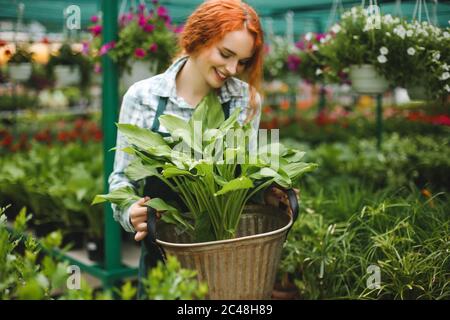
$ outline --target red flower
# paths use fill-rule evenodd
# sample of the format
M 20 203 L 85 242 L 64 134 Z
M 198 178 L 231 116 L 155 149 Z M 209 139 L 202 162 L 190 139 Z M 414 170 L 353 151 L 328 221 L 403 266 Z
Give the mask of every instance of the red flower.
M 155 27 L 153 24 L 146 24 L 144 27 L 144 31 L 149 33 L 154 31 Z
M 91 17 L 90 20 L 92 23 L 98 23 L 99 21 L 99 17 L 95 15 Z
M 10 134 L 7 135 L 3 138 L 4 139 L 0 141 L 0 145 L 6 147 L 11 145 L 13 141 L 13 139 L 12 135 L 8 135 Z
M 94 36 L 95 37 L 100 35 L 102 31 L 102 26 L 100 25 L 94 25 L 96 26 L 92 26 L 88 28 L 89 30 Z

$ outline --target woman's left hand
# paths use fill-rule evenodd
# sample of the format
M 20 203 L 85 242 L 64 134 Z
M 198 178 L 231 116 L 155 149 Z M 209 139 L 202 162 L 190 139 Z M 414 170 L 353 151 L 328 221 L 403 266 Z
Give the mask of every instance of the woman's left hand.
M 292 216 L 292 209 L 290 206 L 289 199 L 286 190 L 282 189 L 278 187 L 272 186 L 265 191 L 264 196 L 265 203 L 276 207 L 280 207 L 280 203 L 286 206 L 288 213 L 288 214 Z M 299 195 L 299 190 L 295 188 L 294 189 L 295 192 L 298 198 Z

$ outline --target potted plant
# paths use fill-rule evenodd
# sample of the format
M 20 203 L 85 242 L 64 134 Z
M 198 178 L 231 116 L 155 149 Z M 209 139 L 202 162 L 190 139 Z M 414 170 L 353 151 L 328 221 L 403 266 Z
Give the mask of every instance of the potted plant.
M 23 46 L 17 46 L 14 54 L 13 54 L 8 62 L 9 75 L 11 79 L 16 80 L 14 81 L 24 82 L 28 80 L 31 74 L 32 70 L 32 54 L 27 51 Z
M 118 64 L 122 79 L 125 83 L 125 87 L 128 87 L 135 82 L 149 77 L 164 70 L 170 64 L 171 60 L 177 49 L 177 41 L 176 34 L 180 29 L 171 24 L 171 19 L 166 8 L 160 5 L 155 1 L 151 10 L 147 10 L 146 6 L 142 4 L 138 7 L 137 11 L 131 11 L 124 14 L 119 17 L 119 29 L 117 41 L 102 44 L 102 37 L 101 39 L 102 28 L 99 17 L 95 16 L 90 19 L 95 24 L 89 27 L 94 37 L 91 47 L 89 50 L 95 61 L 99 61 L 99 59 L 102 55 L 107 54 Z
M 352 84 L 353 89 L 357 92 L 363 94 L 376 94 L 383 93 L 389 86 L 386 71 L 383 67 L 387 57 L 378 51 L 385 45 L 387 36 L 386 33 L 392 31 L 393 26 L 382 19 L 379 24 L 373 22 L 368 16 L 366 11 L 362 8 L 353 7 L 350 11 L 343 13 L 340 23 L 333 26 L 330 30 L 333 38 L 323 51 L 333 66 L 336 72 L 348 71 Z
M 64 87 L 72 85 L 81 85 L 85 87 L 89 84 L 89 75 L 90 71 L 88 59 L 86 58 L 79 52 L 74 51 L 69 43 L 64 43 L 60 48 L 57 55 L 52 55 L 47 65 L 47 71 L 49 75 L 54 75 L 55 77 L 57 87 Z
M 176 203 L 167 203 L 161 198 L 150 199 L 146 204 L 155 210 L 163 211 L 159 242 L 169 254 L 176 254 L 185 266 L 192 265 L 193 257 L 197 256 L 200 261 L 199 280 L 208 279 L 212 298 L 240 297 L 245 298 L 270 297 L 282 243 L 289 228 L 295 219 L 296 214 L 290 219 L 275 208 L 263 206 L 255 209 L 248 205 L 252 197 L 272 184 L 288 189 L 305 173 L 315 169 L 315 164 L 302 162 L 303 152 L 285 147 L 277 142 L 265 144 L 258 148 L 248 141 L 256 141 L 256 137 L 252 136 L 250 124 L 242 126 L 238 123 L 239 108 L 226 120 L 217 96 L 210 94 L 202 100 L 189 121 L 170 115 L 160 116 L 160 123 L 170 132 L 171 138 L 166 141 L 160 134 L 128 124 L 118 124 L 118 128 L 131 144 L 123 150 L 136 158 L 125 171 L 132 181 L 155 176 L 179 195 L 187 211 Z M 262 265 L 251 290 L 233 290 L 231 281 L 219 280 L 212 274 L 222 267 L 209 261 L 219 259 L 224 263 L 232 263 L 236 266 L 246 265 L 241 271 L 230 267 L 223 275 L 223 279 L 236 277 L 236 272 L 241 272 L 246 277 L 254 273 L 253 264 Z M 114 191 L 107 195 L 98 195 L 92 203 L 109 201 L 123 208 L 139 198 L 128 186 Z M 244 253 L 249 250 L 255 254 L 255 261 L 248 262 Z M 267 217 L 273 215 L 272 226 L 267 229 L 263 226 L 268 226 L 262 215 Z M 263 251 L 261 241 L 271 241 L 270 250 Z M 181 252 L 176 249 L 179 241 L 188 242 L 192 249 L 185 249 L 186 243 L 180 243 Z M 194 136 L 194 130 L 201 130 L 201 138 Z M 245 225 L 261 226 L 242 230 Z M 166 237 L 176 237 L 169 243 Z M 253 234 L 254 238 L 244 236 L 248 233 Z M 239 224 L 245 215 L 245 224 Z

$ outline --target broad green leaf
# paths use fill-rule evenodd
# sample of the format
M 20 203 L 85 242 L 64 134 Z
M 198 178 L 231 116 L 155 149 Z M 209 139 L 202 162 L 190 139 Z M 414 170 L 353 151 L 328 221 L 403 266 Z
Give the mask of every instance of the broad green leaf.
M 305 173 L 310 172 L 314 170 L 318 167 L 318 165 L 314 163 L 307 163 L 302 162 L 298 163 L 290 163 L 287 165 L 283 166 L 283 169 L 292 180 L 294 180 L 298 178 L 304 174 Z
M 139 127 L 134 125 L 128 124 L 117 124 L 119 131 L 124 134 L 130 144 L 134 145 L 139 149 L 148 151 L 153 153 L 158 152 L 160 156 L 162 154 L 166 155 L 170 154 L 170 148 L 165 141 L 162 136 L 147 129 Z
M 140 180 L 146 178 L 150 176 L 155 176 L 159 175 L 158 171 L 156 166 L 145 164 L 142 163 L 141 159 L 138 158 L 131 162 L 127 168 L 125 170 L 125 174 L 132 180 Z
M 239 190 L 244 189 L 248 189 L 253 187 L 253 183 L 252 183 L 251 179 L 250 179 L 246 177 L 240 177 L 227 182 L 217 193 L 216 191 L 215 196 L 226 194 L 227 192 Z
M 119 188 L 113 191 L 108 194 L 102 195 L 96 195 L 92 203 L 92 205 L 108 201 L 117 205 L 122 208 L 132 204 L 136 201 L 140 199 L 140 197 L 136 195 L 134 189 L 129 186 Z
M 167 178 L 171 178 L 177 176 L 187 176 L 194 177 L 196 176 L 187 170 L 180 169 L 172 166 L 173 167 L 168 167 L 163 170 L 162 172 L 163 176 Z

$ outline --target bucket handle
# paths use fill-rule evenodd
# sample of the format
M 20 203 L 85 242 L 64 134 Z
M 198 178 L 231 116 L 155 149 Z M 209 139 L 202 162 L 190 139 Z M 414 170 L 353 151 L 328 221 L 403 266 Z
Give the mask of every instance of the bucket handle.
M 157 257 L 155 258 L 158 260 L 166 261 L 166 255 L 164 249 L 157 243 L 156 238 L 156 229 L 157 211 L 148 205 L 147 210 L 147 230 L 148 234 L 142 241 L 144 242 L 141 244 L 147 247 L 147 251 L 156 253 Z

